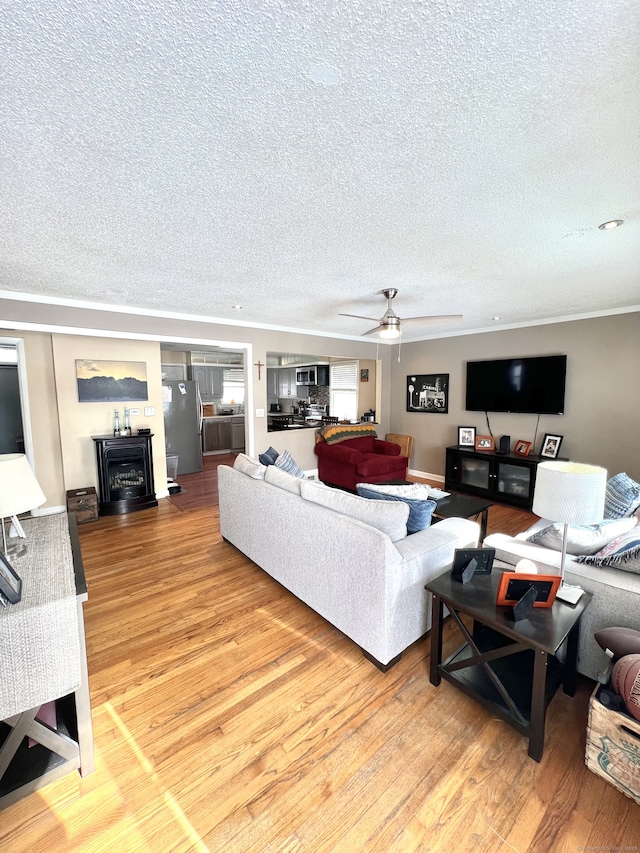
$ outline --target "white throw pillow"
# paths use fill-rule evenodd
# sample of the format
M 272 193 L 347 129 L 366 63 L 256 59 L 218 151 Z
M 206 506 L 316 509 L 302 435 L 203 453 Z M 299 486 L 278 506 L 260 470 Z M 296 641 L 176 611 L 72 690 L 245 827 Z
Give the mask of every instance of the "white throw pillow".
M 638 519 L 634 517 L 603 521 L 599 524 L 591 526 L 569 525 L 567 533 L 567 553 L 573 555 L 594 555 L 609 542 L 630 530 L 636 525 Z M 558 551 L 562 551 L 563 529 L 563 524 L 557 523 L 540 530 L 528 537 L 528 541 Z
M 301 480 L 301 494 L 304 499 L 353 518 L 379 530 L 389 536 L 391 540 L 395 542 L 405 538 L 407 534 L 407 522 L 409 514 L 409 507 L 405 502 L 371 500 L 348 493 L 339 489 L 329 488 L 320 488 L 314 481 Z
M 299 496 L 301 494 L 300 487 L 302 480 L 298 477 L 288 473 L 282 470 L 274 464 L 267 466 L 264 478 L 266 482 Z
M 239 453 L 234 463 L 234 468 L 254 479 L 264 479 L 267 466 L 263 465 L 259 461 L 252 458 L 243 453 Z

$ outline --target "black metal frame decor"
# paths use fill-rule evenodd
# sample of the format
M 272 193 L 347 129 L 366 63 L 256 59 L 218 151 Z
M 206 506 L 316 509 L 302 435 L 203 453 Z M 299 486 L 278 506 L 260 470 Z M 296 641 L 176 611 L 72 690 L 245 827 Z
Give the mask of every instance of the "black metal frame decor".
M 440 373 L 436 374 L 426 374 L 407 376 L 407 403 L 406 408 L 407 412 L 432 413 L 447 414 L 449 397 L 449 374 Z

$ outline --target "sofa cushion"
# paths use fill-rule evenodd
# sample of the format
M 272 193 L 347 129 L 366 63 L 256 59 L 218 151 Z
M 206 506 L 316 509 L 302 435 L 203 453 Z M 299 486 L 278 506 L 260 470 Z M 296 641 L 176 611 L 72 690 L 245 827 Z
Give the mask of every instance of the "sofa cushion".
M 294 494 L 300 495 L 300 488 L 301 478 L 286 472 L 274 464 L 267 466 L 264 478 L 266 482 L 283 489 Z
M 620 473 L 609 479 L 606 486 L 604 517 L 608 519 L 613 519 L 632 516 L 640 507 L 640 484 L 631 479 L 626 473 Z
M 304 499 L 355 519 L 379 530 L 389 536 L 393 543 L 407 537 L 407 521 L 409 513 L 409 507 L 404 503 L 371 500 L 336 489 L 321 487 L 313 481 L 303 480 L 301 484 L 301 494 Z
M 372 499 L 405 502 L 409 507 L 409 516 L 407 522 L 407 530 L 409 534 L 425 529 L 430 526 L 433 512 L 436 507 L 436 502 L 424 496 L 420 497 L 420 491 L 424 495 L 425 488 L 418 486 L 418 490 L 411 495 L 412 486 L 380 486 L 373 484 L 360 483 L 356 485 L 357 494 L 368 499 Z M 426 489 L 428 495 L 428 485 Z
M 342 442 L 346 440 L 362 437 L 369 437 L 372 439 L 377 437 L 377 431 L 373 424 L 364 424 L 344 425 L 338 424 L 325 426 L 320 432 L 320 437 L 328 444 L 332 444 Z
M 280 453 L 270 446 L 266 452 L 259 454 L 259 460 L 263 465 L 268 466 L 273 465 L 276 461 Z
M 246 474 L 254 479 L 264 479 L 265 476 L 266 466 L 243 453 L 239 453 L 234 462 L 234 468 Z
M 281 470 L 298 478 L 304 478 L 305 475 L 300 467 L 291 456 L 288 450 L 285 449 L 278 457 L 275 461 L 274 465 Z
M 393 472 L 397 470 L 399 466 L 399 460 L 405 457 L 390 456 L 374 453 L 365 453 L 360 461 L 356 463 L 355 471 L 361 481 L 365 482 L 369 476 L 383 474 L 386 472 Z
M 593 555 L 605 545 L 626 532 L 636 525 L 637 520 L 633 518 L 623 518 L 605 520 L 599 524 L 590 526 L 582 525 L 569 525 L 567 532 L 567 553 L 574 555 Z M 563 529 L 564 525 L 556 523 L 536 532 L 528 537 L 528 541 L 558 551 L 562 550 Z
M 636 526 L 607 544 L 596 555 L 578 557 L 577 562 L 590 565 L 615 568 L 625 571 L 640 574 L 640 524 Z

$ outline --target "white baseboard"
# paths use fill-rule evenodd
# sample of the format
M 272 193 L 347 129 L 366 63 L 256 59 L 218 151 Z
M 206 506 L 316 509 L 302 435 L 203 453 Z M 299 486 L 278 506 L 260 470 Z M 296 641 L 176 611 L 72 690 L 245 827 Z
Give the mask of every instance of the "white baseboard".
M 66 511 L 66 506 L 55 506 L 53 507 L 44 507 L 38 508 L 31 510 L 31 515 L 35 517 L 61 513 Z
M 433 480 L 437 482 L 444 483 L 445 477 L 442 475 L 438 475 L 434 474 L 413 469 L 409 469 L 408 473 L 412 476 L 418 477 L 424 479 Z

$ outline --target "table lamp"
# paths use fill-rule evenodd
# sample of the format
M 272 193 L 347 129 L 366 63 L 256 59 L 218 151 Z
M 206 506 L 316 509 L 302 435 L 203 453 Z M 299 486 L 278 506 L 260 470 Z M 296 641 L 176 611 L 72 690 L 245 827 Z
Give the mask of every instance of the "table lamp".
M 596 466 L 566 461 L 551 461 L 538 464 L 537 468 L 532 511 L 539 517 L 563 524 L 563 534 L 560 569 L 561 577 L 561 584 L 556 597 L 574 605 L 584 592 L 580 587 L 565 584 L 564 577 L 568 525 L 590 525 L 602 521 L 604 509 L 607 477 L 606 469 Z
M 25 534 L 16 516 L 20 513 L 28 511 L 44 503 L 46 498 L 40 487 L 25 455 L 15 453 L 11 454 L 0 454 L 0 521 L 2 528 L 2 549 L 6 557 L 14 557 L 21 556 L 26 550 L 24 539 Z M 19 539 L 17 543 L 8 544 L 5 529 L 5 518 L 12 518 L 13 524 L 19 535 Z

